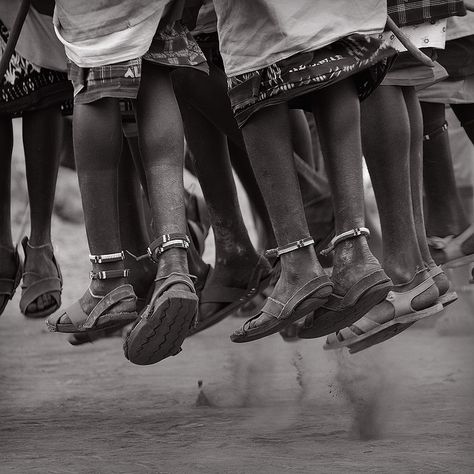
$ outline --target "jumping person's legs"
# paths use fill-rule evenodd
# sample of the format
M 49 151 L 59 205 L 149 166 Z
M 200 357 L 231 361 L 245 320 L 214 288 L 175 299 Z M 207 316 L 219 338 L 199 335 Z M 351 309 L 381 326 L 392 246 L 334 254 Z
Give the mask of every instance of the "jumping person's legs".
M 51 223 L 60 155 L 63 121 L 59 105 L 45 109 L 29 112 L 23 114 L 23 142 L 25 154 L 26 173 L 30 208 L 31 233 L 28 241 L 25 245 L 25 252 L 26 256 L 23 280 L 23 286 L 25 290 L 39 280 L 58 277 L 58 271 L 53 258 L 53 250 L 51 244 Z M 46 292 L 30 302 L 30 298 L 26 307 L 21 306 L 27 316 L 34 316 L 43 317 L 57 309 L 58 305 L 51 293 Z
M 3 311 L 9 298 L 13 295 L 15 288 L 15 278 L 18 268 L 18 260 L 16 256 L 12 238 L 11 225 L 11 161 L 13 145 L 13 140 L 12 119 L 3 115 L 0 119 L 0 148 L 1 152 L 0 163 L 0 269 L 0 282 L 5 279 L 5 283 L 0 285 L 0 315 Z

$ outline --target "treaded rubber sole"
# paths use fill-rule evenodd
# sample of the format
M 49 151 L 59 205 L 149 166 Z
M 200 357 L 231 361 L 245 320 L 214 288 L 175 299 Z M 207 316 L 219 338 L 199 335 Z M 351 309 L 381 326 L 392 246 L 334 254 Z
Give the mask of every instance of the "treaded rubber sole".
M 138 365 L 152 365 L 168 357 L 176 355 L 181 351 L 181 346 L 188 334 L 198 308 L 198 299 L 196 295 L 187 291 L 175 290 L 168 290 L 157 301 L 152 312 L 148 306 L 143 312 L 141 318 L 131 330 L 124 343 L 124 355 L 131 362 Z
M 364 316 L 371 309 L 378 304 L 384 301 L 392 287 L 392 282 L 384 282 L 370 288 L 364 293 L 361 296 L 356 304 L 341 311 L 329 311 L 313 320 L 313 326 L 310 328 L 301 327 L 298 333 L 298 337 L 302 339 L 309 339 L 322 337 L 338 331 L 353 324 Z
M 420 320 L 438 313 L 443 310 L 443 305 L 440 303 L 436 303 L 435 305 L 420 311 L 396 318 L 370 331 L 363 335 L 357 337 L 357 341 L 347 345 L 351 354 L 354 354 L 368 348 L 386 341 L 397 335 L 409 327 L 416 322 Z

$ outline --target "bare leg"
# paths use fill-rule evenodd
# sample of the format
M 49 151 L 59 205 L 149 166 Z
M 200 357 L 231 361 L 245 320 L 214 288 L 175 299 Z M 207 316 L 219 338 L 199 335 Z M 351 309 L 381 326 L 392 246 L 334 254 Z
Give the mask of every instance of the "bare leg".
M 26 171 L 31 221 L 31 232 L 24 269 L 25 275 L 23 284 L 28 286 L 29 282 L 28 272 L 33 272 L 41 277 L 57 277 L 57 270 L 52 260 L 52 248 L 43 246 L 51 243 L 51 222 L 59 163 L 61 142 L 63 134 L 63 120 L 59 106 L 41 110 L 25 113 L 23 117 L 23 142 L 25 154 Z M 50 295 L 46 294 L 39 297 L 26 308 L 27 313 L 34 313 L 45 309 L 55 304 L 55 300 Z
M 362 113 L 363 149 L 372 180 L 379 210 L 383 237 L 383 267 L 396 285 L 410 281 L 417 269 L 422 268 L 423 264 L 418 244 L 412 207 L 410 179 L 410 122 L 401 88 L 393 86 L 384 86 L 379 88 L 362 103 Z
M 309 236 L 309 232 L 304 213 L 303 204 L 294 162 L 287 105 L 281 104 L 262 109 L 254 114 L 243 128 L 243 134 L 251 162 L 264 197 L 272 223 L 278 245 L 281 246 Z M 282 302 L 288 299 L 295 290 L 311 279 L 324 273 L 318 261 L 313 247 L 306 247 L 281 255 L 281 275 L 276 285 L 272 295 Z M 271 318 L 264 314 L 254 321 L 251 327 L 261 325 Z
M 0 117 L 0 148 L 1 152 L 0 161 L 0 254 L 0 265 L 1 271 L 0 278 L 6 278 L 11 279 L 15 276 L 17 267 L 14 255 L 14 247 L 12 239 L 11 224 L 11 161 L 13 145 L 13 141 L 12 120 L 8 117 Z M 0 294 L 0 308 L 5 302 L 6 296 Z
M 346 80 L 313 95 L 313 107 L 318 129 L 334 204 L 336 235 L 351 229 L 364 226 L 364 204 L 362 170 L 362 158 L 360 120 L 360 107 L 354 84 L 351 80 Z M 335 285 L 334 292 L 341 295 L 346 293 L 363 275 L 380 268 L 379 263 L 369 250 L 366 239 L 362 237 L 341 242 L 335 249 L 332 279 Z

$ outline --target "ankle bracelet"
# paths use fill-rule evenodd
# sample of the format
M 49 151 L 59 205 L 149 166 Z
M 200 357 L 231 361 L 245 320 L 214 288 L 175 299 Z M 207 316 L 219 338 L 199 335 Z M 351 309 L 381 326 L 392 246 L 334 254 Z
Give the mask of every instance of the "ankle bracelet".
M 448 123 L 445 121 L 443 125 L 430 133 L 423 136 L 423 141 L 428 141 L 441 134 L 447 131 L 448 129 Z
M 156 263 L 158 263 L 158 257 L 163 254 L 167 250 L 174 248 L 181 248 L 187 250 L 190 244 L 190 238 L 186 234 L 178 233 L 173 233 L 169 234 L 165 234 L 160 237 L 156 239 L 151 243 L 147 249 L 147 252 L 150 259 Z
M 370 229 L 363 227 L 355 228 L 335 236 L 331 241 L 329 246 L 325 249 L 321 250 L 321 255 L 325 256 L 334 250 L 335 246 L 344 241 L 350 239 L 355 238 L 361 236 L 370 236 Z
M 276 248 L 265 251 L 265 257 L 270 258 L 278 258 L 283 254 L 291 252 L 314 244 L 314 239 L 311 237 L 306 237 L 306 238 L 298 240 Z
M 89 255 L 89 258 L 92 263 L 100 264 L 103 263 L 111 263 L 121 261 L 123 261 L 125 257 L 123 251 L 115 253 L 98 255 Z
M 93 271 L 90 272 L 89 276 L 91 280 L 102 280 L 120 278 L 126 278 L 128 277 L 130 273 L 130 269 L 125 269 L 123 270 L 111 270 L 95 272 Z

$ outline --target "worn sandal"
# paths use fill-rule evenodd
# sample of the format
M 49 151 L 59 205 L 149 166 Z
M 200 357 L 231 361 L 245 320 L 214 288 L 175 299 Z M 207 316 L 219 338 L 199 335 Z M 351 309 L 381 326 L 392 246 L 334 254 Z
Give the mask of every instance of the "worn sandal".
M 191 327 L 195 321 L 199 301 L 195 291 L 191 275 L 175 272 L 154 280 L 162 283 L 154 294 L 150 302 L 141 313 L 139 318 L 135 323 L 124 342 L 124 353 L 127 359 L 131 362 L 138 365 L 148 365 L 156 363 L 168 357 L 176 355 L 181 351 L 181 346 L 188 334 Z M 186 234 L 167 234 L 152 242 L 148 250 L 150 257 L 154 260 L 166 250 L 177 247 L 188 249 L 190 240 Z M 187 286 L 188 290 L 173 288 L 178 284 Z
M 324 304 L 328 297 L 332 291 L 333 285 L 329 278 L 326 275 L 313 278 L 296 290 L 293 293 L 287 300 L 283 302 L 269 296 L 266 302 L 262 309 L 254 316 L 245 322 L 241 329 L 234 332 L 230 337 L 233 342 L 240 343 L 253 341 L 278 332 L 293 322 L 303 317 L 310 312 Z M 314 241 L 311 237 L 300 240 L 267 252 L 267 256 L 273 256 L 277 258 L 281 255 L 310 245 L 314 245 Z M 258 326 L 250 327 L 250 324 L 262 316 L 262 313 L 271 316 L 270 320 Z
M 330 334 L 346 327 L 358 320 L 372 308 L 385 299 L 392 286 L 392 282 L 383 270 L 379 268 L 364 276 L 343 295 L 332 293 L 325 304 L 308 316 L 299 331 L 298 336 L 304 339 L 318 338 Z M 361 236 L 368 236 L 371 232 L 366 228 L 357 228 L 343 233 L 333 238 L 330 247 L 323 252 L 326 253 L 333 250 L 336 245 L 344 240 Z
M 191 328 L 189 335 L 193 335 L 218 323 L 236 311 L 246 303 L 256 294 L 264 290 L 269 284 L 272 278 L 272 274 L 267 261 L 263 256 L 260 256 L 249 280 L 246 288 L 239 288 L 220 286 L 204 286 L 199 295 L 200 305 L 207 303 L 226 303 L 225 307 L 211 314 L 206 314 L 200 310 L 198 314 L 196 325 Z M 208 274 L 208 279 L 212 272 L 212 268 Z
M 22 263 L 16 248 L 14 251 L 14 256 L 16 263 L 16 272 L 13 278 L 0 277 L 0 296 L 3 300 L 0 306 L 0 315 L 3 313 L 8 303 L 8 301 L 12 299 L 21 280 L 22 274 Z
M 428 238 L 431 253 L 433 258 L 438 265 L 442 265 L 446 268 L 454 268 L 474 262 L 474 253 L 465 255 L 462 249 L 462 244 L 474 235 L 474 223 L 460 234 L 456 236 L 453 235 L 442 238 L 433 236 Z
M 363 317 L 349 327 L 343 329 L 335 334 L 328 336 L 324 349 L 333 349 L 348 346 L 352 354 L 385 341 L 405 330 L 417 321 L 440 312 L 443 308 L 442 304 L 438 302 L 438 291 L 435 283 L 427 271 L 423 269 L 416 273 L 414 277 L 409 283 L 402 285 L 395 285 L 383 302 L 376 306 Z M 426 307 L 417 310 L 412 307 L 413 300 L 422 295 L 426 298 Z M 387 313 L 387 319 L 382 322 L 377 321 L 376 314 Z
M 37 319 L 47 317 L 58 309 L 61 305 L 61 297 L 63 281 L 61 271 L 54 255 L 52 245 L 48 243 L 37 247 L 33 247 L 29 244 L 27 236 L 22 241 L 25 257 L 25 266 L 29 248 L 46 248 L 50 249 L 52 256 L 52 261 L 56 267 L 57 275 L 49 277 L 43 277 L 34 272 L 27 272 L 23 273 L 22 292 L 20 302 L 20 310 L 25 317 Z M 27 307 L 43 295 L 49 295 L 55 302 L 45 309 L 33 312 L 29 311 Z
M 444 272 L 440 267 L 436 265 L 427 269 L 430 276 L 434 281 L 438 287 L 439 295 L 437 302 L 442 304 L 444 308 L 445 307 L 455 302 L 459 298 L 456 292 L 450 289 L 449 281 L 446 276 Z
M 138 316 L 136 309 L 136 297 L 133 288 L 129 283 L 117 287 L 105 295 L 96 295 L 91 292 L 90 287 L 87 291 L 92 298 L 96 299 L 97 303 L 89 314 L 84 311 L 79 301 L 67 308 L 63 313 L 50 316 L 46 322 L 48 328 L 51 332 L 74 333 L 93 333 L 106 329 L 117 329 L 127 323 L 135 321 Z M 129 269 L 124 270 L 111 270 L 96 272 L 90 272 L 90 279 L 108 279 L 129 277 Z M 124 253 L 120 253 L 90 256 L 91 261 L 95 263 L 116 262 L 124 259 Z

